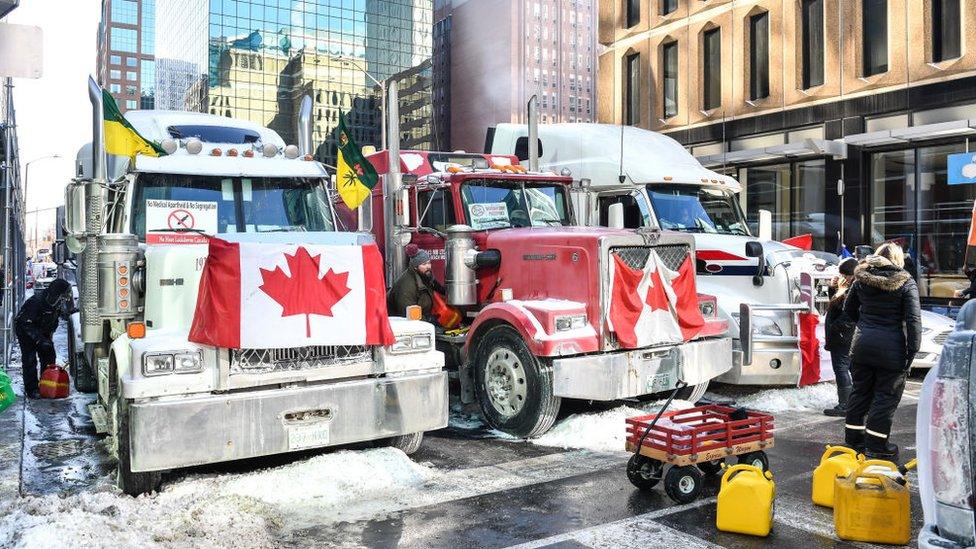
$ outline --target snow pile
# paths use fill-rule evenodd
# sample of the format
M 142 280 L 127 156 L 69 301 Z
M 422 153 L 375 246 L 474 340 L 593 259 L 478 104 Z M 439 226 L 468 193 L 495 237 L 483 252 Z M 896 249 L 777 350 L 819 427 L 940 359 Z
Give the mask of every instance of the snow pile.
M 640 408 L 622 406 L 599 412 L 573 414 L 560 421 L 546 433 L 530 441 L 534 444 L 568 449 L 573 448 L 604 452 L 625 452 L 626 419 L 631 417 L 656 413 L 664 402 L 647 403 Z M 691 408 L 693 403 L 681 400 L 674 400 L 669 407 L 669 411 Z
M 273 547 L 281 531 L 343 520 L 353 520 L 380 513 L 407 501 L 439 473 L 415 463 L 399 450 L 385 448 L 368 451 L 341 451 L 270 469 L 246 473 L 191 477 L 165 487 L 160 493 L 136 498 L 126 497 L 107 485 L 96 491 L 62 497 L 54 496 L 31 497 L 0 503 L 0 547 L 98 546 L 209 547 Z
M 837 392 L 836 385 L 832 383 L 820 383 L 798 388 L 781 388 L 762 391 L 737 400 L 737 405 L 748 408 L 772 413 L 792 411 L 820 411 L 837 405 Z

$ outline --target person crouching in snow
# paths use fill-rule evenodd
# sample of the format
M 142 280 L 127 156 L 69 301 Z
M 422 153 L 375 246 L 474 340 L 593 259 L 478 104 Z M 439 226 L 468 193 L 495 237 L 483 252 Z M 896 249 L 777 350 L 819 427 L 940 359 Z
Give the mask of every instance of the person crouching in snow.
M 825 317 L 825 349 L 830 353 L 837 386 L 838 400 L 837 406 L 824 410 L 823 414 L 834 417 L 845 417 L 848 402 L 852 389 L 852 381 L 850 371 L 850 356 L 851 342 L 855 326 L 852 320 L 845 314 L 843 306 L 847 291 L 852 283 L 857 260 L 853 258 L 847 258 L 840 262 L 839 271 Z
M 397 279 L 391 288 L 387 298 L 389 314 L 396 316 L 405 315 L 407 307 L 415 305 L 421 308 L 422 318 L 426 320 L 432 319 L 433 297 L 433 292 L 445 293 L 444 287 L 436 281 L 431 273 L 431 259 L 428 252 L 420 249 L 415 244 L 409 244 L 406 248 L 406 253 L 409 259 L 408 267 Z
M 845 300 L 844 311 L 856 324 L 851 353 L 851 371 L 853 387 L 846 414 L 845 438 L 848 445 L 857 449 L 864 447 L 867 458 L 891 460 L 898 458 L 898 447 L 888 442 L 893 415 L 901 399 L 908 371 L 921 342 L 920 298 L 917 283 L 904 268 L 904 253 L 896 243 L 885 243 L 873 255 L 869 256 L 855 269 L 854 281 Z
M 39 398 L 38 377 L 38 358 L 42 369 L 56 362 L 56 353 L 53 341 L 53 335 L 58 326 L 59 318 L 67 314 L 64 307 L 71 296 L 71 288 L 69 283 L 62 279 L 55 279 L 47 289 L 39 291 L 25 301 L 15 319 L 15 331 L 21 348 L 24 389 L 25 395 L 34 399 Z

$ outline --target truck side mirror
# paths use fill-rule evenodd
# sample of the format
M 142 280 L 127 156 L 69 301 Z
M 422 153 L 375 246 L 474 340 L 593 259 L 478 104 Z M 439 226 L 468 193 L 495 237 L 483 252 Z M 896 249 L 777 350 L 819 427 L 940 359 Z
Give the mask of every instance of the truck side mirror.
M 758 259 L 757 273 L 753 278 L 753 284 L 756 286 L 762 286 L 764 283 L 763 275 L 766 269 L 764 248 L 761 242 L 757 241 L 750 241 L 745 244 L 745 255 L 748 257 L 754 257 Z
M 608 206 L 608 227 L 615 229 L 624 229 L 624 205 L 618 202 Z
M 61 239 L 59 239 L 54 242 L 52 249 L 52 252 L 54 263 L 60 266 L 66 262 L 67 256 L 67 251 L 65 241 Z
M 72 253 L 80 253 L 85 249 L 84 236 L 86 229 L 86 196 L 84 183 L 71 182 L 65 188 L 65 236 L 64 243 Z
M 758 236 L 759 240 L 764 241 L 772 240 L 772 213 L 768 210 L 764 210 L 760 209 L 758 212 L 759 219 Z

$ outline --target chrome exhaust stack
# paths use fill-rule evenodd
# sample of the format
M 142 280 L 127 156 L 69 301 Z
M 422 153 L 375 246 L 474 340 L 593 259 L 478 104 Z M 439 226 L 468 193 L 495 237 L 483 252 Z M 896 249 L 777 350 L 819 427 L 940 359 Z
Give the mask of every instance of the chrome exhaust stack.
M 98 237 L 102 229 L 103 217 L 104 188 L 107 184 L 107 159 L 105 147 L 103 91 L 93 78 L 89 77 L 88 86 L 89 96 L 92 106 L 92 178 L 85 182 L 86 219 L 85 234 L 85 249 L 82 256 L 81 286 L 80 290 L 82 305 L 80 309 L 82 338 L 85 343 L 100 343 L 103 338 L 103 324 L 99 312 L 98 261 L 99 255 Z
M 306 94 L 301 99 L 299 111 L 296 123 L 296 132 L 297 145 L 302 156 L 309 154 L 313 154 L 312 137 L 312 98 Z

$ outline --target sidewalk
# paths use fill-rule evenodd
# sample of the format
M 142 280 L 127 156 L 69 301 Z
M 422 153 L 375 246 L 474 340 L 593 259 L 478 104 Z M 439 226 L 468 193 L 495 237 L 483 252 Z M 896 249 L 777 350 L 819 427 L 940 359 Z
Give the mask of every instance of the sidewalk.
M 20 364 L 19 349 L 14 348 L 10 362 L 14 366 L 6 371 L 13 381 L 13 386 L 18 398 L 10 407 L 0 413 L 0 501 L 8 501 L 18 496 L 20 488 L 23 435 L 23 411 L 24 403 Z

